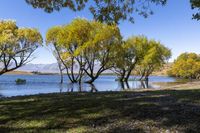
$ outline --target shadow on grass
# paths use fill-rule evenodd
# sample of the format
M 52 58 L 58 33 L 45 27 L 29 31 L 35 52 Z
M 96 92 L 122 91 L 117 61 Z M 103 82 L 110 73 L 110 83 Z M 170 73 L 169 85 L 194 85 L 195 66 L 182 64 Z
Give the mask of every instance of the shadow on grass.
M 53 94 L 19 97 L 11 98 L 7 98 L 0 100 L 0 132 L 18 131 L 21 132 L 54 131 L 63 132 L 67 130 L 69 132 L 150 132 L 148 131 L 156 132 L 169 130 L 170 131 L 193 132 L 198 132 L 200 129 L 200 90 L 184 90 L 176 91 L 170 90 L 164 91 L 131 92 L 114 92 L 92 93 L 81 93 L 59 94 Z

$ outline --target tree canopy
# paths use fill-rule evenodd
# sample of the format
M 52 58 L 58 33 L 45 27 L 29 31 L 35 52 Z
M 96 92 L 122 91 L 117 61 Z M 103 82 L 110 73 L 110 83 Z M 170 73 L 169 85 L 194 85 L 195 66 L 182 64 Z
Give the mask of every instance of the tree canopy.
M 133 71 L 136 72 L 137 70 L 137 74 L 143 78 L 147 79 L 150 74 L 156 69 L 160 68 L 170 57 L 171 55 L 171 51 L 162 44 L 152 39 L 150 41 L 147 37 L 143 36 L 135 36 L 128 38 L 122 45 L 120 49 L 117 53 L 117 58 L 113 60 L 115 63 L 114 69 L 115 67 L 115 71 L 118 75 L 120 81 L 125 81 L 127 82 L 130 76 L 130 75 Z
M 184 53 L 182 54 L 175 60 L 173 65 L 172 66 L 171 70 L 169 70 L 168 74 L 171 76 L 179 77 L 183 78 L 198 79 L 200 78 L 200 55 L 199 55 L 195 53 Z
M 114 60 L 115 64 L 115 71 L 119 76 L 120 81 L 126 81 L 128 80 L 130 75 L 131 75 L 132 70 L 134 69 L 136 65 L 139 61 L 139 60 L 143 58 L 144 52 L 148 44 L 148 39 L 144 36 L 137 36 L 135 37 L 131 37 L 127 39 L 123 44 L 122 42 L 122 47 L 119 53 L 117 53 L 118 56 L 116 57 L 119 57 Z
M 134 22 L 134 14 L 138 14 L 143 16 L 146 17 L 154 13 L 151 9 L 151 5 L 153 4 L 158 5 L 165 5 L 167 0 L 26 0 L 27 3 L 31 5 L 35 8 L 41 8 L 45 11 L 49 13 L 54 11 L 54 10 L 58 11 L 63 8 L 67 8 L 73 11 L 78 11 L 82 10 L 86 7 L 89 8 L 89 9 L 93 16 L 95 20 L 97 20 L 101 22 L 105 22 L 110 24 L 113 23 L 119 23 L 120 20 L 128 20 L 132 22 Z
M 129 78 L 133 71 L 139 71 L 142 79 L 143 78 L 147 79 L 150 74 L 155 70 L 161 68 L 164 63 L 169 59 L 171 55 L 171 51 L 161 43 L 152 39 L 150 40 L 144 36 L 135 36 L 131 37 L 124 41 L 120 33 L 119 27 L 115 24 L 110 25 L 96 21 L 90 21 L 83 19 L 78 18 L 74 20 L 70 23 L 66 25 L 58 26 L 53 27 L 49 29 L 46 35 L 46 41 L 47 45 L 51 44 L 54 48 L 59 61 L 65 66 L 65 69 L 70 80 L 73 83 L 82 81 L 83 77 L 86 77 L 83 82 L 89 83 L 93 83 L 100 75 L 102 73 L 107 70 L 113 70 L 118 76 L 120 81 L 128 81 Z
M 42 37 L 38 30 L 37 29 L 27 28 L 19 28 L 16 24 L 16 22 L 8 20 L 1 20 L 0 23 L 0 57 L 1 67 L 0 74 L 2 74 L 16 69 L 20 67 L 30 61 L 32 53 L 37 49 L 37 47 L 41 45 L 42 43 Z
M 46 39 L 48 44 L 50 43 L 59 48 L 59 53 L 62 61 L 68 73 L 69 79 L 74 82 L 80 81 L 84 73 L 90 79 L 86 82 L 94 82 L 102 72 L 110 68 L 113 65 L 109 61 L 114 57 L 112 53 L 117 47 L 121 39 L 121 35 L 119 30 L 116 25 L 109 25 L 105 24 L 95 21 L 90 21 L 83 19 L 74 19 L 70 24 L 51 28 L 47 33 Z M 78 65 L 78 75 L 74 70 L 74 65 Z M 99 68 L 94 64 L 99 64 Z
M 193 14 L 193 18 L 199 20 L 200 20 L 200 1 L 198 0 L 190 0 L 191 5 L 192 9 L 198 10 L 197 11 L 197 13 Z
M 40 8 L 44 10 L 46 12 L 50 13 L 54 11 L 58 11 L 62 9 L 63 8 L 67 8 L 73 11 L 80 11 L 84 9 L 85 7 L 89 8 L 89 9 L 93 16 L 95 20 L 97 20 L 101 22 L 105 22 L 109 24 L 112 23 L 116 23 L 118 24 L 120 20 L 129 20 L 130 22 L 134 22 L 134 15 L 137 14 L 147 17 L 153 13 L 152 8 L 151 10 L 151 5 L 162 5 L 162 6 L 166 5 L 167 1 L 168 0 L 25 0 L 28 4 L 33 6 L 35 8 Z M 191 8 L 197 11 L 197 12 L 193 14 L 193 18 L 199 20 L 200 20 L 200 11 L 199 13 L 200 7 L 200 1 L 198 0 L 190 0 Z
M 143 56 L 143 59 L 140 60 L 137 65 L 135 71 L 136 69 L 136 74 L 137 74 L 142 77 L 139 79 L 143 79 L 148 80 L 149 75 L 153 73 L 152 72 L 161 68 L 162 68 L 163 64 L 165 64 L 171 56 L 171 50 L 169 49 L 159 42 L 156 41 L 152 39 L 150 40 L 149 40 L 147 49 L 145 51 L 144 49 L 145 53 Z

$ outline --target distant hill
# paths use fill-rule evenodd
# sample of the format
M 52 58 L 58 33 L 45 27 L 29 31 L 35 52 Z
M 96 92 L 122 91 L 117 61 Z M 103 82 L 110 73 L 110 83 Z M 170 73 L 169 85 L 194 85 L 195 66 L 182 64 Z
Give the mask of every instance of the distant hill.
M 9 75 L 11 74 L 18 75 L 32 75 L 34 74 L 30 72 L 20 71 L 10 71 L 12 72 L 4 73 Z
M 31 64 L 27 64 L 23 66 L 16 70 L 18 71 L 33 72 L 48 73 L 59 73 L 58 63 L 57 65 L 57 63 L 47 64 L 35 64 L 29 63 Z M 74 71 L 77 72 L 78 72 L 78 65 L 75 65 L 74 67 Z M 95 69 L 96 67 L 95 73 L 97 70 L 100 66 L 99 64 L 98 64 L 94 64 L 96 65 Z M 108 70 L 103 73 L 112 73 L 112 71 Z
M 29 63 L 31 64 L 27 64 L 23 66 L 16 70 L 20 71 L 33 72 L 51 73 L 58 73 L 59 71 L 59 69 L 57 63 L 47 64 L 35 64 Z
M 163 75 L 167 75 L 168 70 L 170 70 L 170 68 L 171 68 L 173 63 L 168 63 L 164 65 L 160 70 L 153 72 L 152 76 L 153 75 L 159 75 L 159 76 Z
M 27 64 L 19 68 L 15 71 L 7 73 L 8 74 L 32 74 L 32 72 L 47 73 L 59 73 L 59 69 L 57 63 L 47 64 L 34 64 L 31 63 Z M 173 63 L 169 63 L 165 64 L 163 68 L 153 73 L 153 75 L 167 75 L 167 71 L 171 68 L 172 64 Z M 78 66 L 76 65 L 74 69 L 75 72 L 78 72 Z M 103 73 L 114 73 L 110 70 L 108 70 Z M 96 69 L 100 67 L 99 64 L 96 64 Z

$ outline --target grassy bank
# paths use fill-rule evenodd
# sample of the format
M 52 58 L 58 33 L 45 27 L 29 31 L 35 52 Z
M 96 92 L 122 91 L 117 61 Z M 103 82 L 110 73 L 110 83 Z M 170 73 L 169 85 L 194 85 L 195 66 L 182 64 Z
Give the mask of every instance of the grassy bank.
M 20 71 L 12 71 L 4 74 L 9 75 L 32 75 L 34 74 L 30 72 Z
M 192 132 L 196 132 L 200 131 L 200 90 L 194 89 L 196 90 L 170 90 L 156 91 L 134 92 L 123 92 L 91 93 L 82 93 L 60 94 L 52 94 L 29 96 L 0 99 L 0 132 L 53 132 L 72 132 L 76 133 L 81 132 L 147 132 L 164 132 L 169 131 Z

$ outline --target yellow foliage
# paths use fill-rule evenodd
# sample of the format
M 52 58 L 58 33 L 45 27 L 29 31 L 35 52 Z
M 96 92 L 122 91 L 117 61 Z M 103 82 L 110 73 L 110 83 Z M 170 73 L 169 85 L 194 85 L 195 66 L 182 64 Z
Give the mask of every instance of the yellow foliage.
M 4 53 L 9 55 L 13 55 L 18 51 L 21 49 L 27 47 L 25 48 L 31 47 L 34 45 L 42 44 L 42 37 L 38 30 L 29 28 L 18 28 L 15 21 L 7 20 L 2 20 L 4 21 L 0 21 L 0 50 L 1 54 Z
M 178 77 L 189 78 L 193 78 L 197 79 L 198 78 L 199 80 L 200 76 L 200 55 L 198 55 L 194 53 L 184 53 L 182 54 L 175 60 L 173 65 L 170 71 L 169 69 L 169 75 Z
M 64 58 L 70 57 L 68 56 L 75 57 L 82 55 L 86 56 L 88 54 L 92 54 L 96 53 L 99 57 L 104 55 L 100 55 L 102 51 L 108 50 L 111 46 L 112 45 L 117 44 L 117 43 L 121 38 L 120 32 L 117 26 L 115 25 L 109 25 L 105 24 L 95 21 L 89 21 L 85 19 L 74 19 L 70 24 L 62 26 L 57 26 L 50 29 L 48 31 L 46 35 L 46 41 L 48 44 L 51 43 L 55 44 L 61 48 L 65 53 L 66 56 L 61 56 Z

